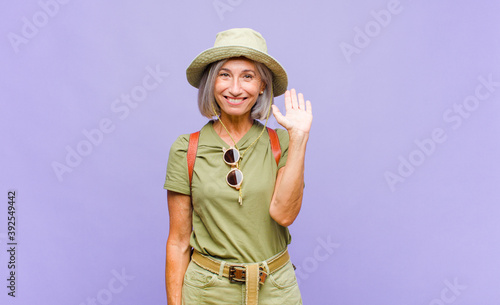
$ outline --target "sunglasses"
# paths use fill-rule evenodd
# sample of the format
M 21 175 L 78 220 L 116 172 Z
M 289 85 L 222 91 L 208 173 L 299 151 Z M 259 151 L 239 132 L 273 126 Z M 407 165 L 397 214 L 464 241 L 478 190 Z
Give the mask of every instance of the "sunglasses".
M 243 178 L 243 174 L 238 167 L 238 163 L 241 156 L 238 150 L 231 146 L 228 150 L 224 149 L 223 158 L 224 162 L 229 165 L 233 167 L 229 172 L 226 177 L 226 181 L 228 185 L 238 190 L 240 189 Z

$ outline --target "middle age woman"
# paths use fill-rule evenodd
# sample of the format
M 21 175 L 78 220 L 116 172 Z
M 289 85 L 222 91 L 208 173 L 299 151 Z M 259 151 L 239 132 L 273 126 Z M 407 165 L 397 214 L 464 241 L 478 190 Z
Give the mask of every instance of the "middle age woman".
M 182 135 L 173 143 L 170 151 L 165 187 L 168 191 L 167 195 L 170 220 L 170 229 L 167 243 L 166 280 L 168 304 L 297 304 L 303 304 L 287 248 L 292 239 L 287 227 L 293 223 L 301 209 L 304 185 L 304 158 L 312 120 L 311 103 L 293 89 L 287 90 L 287 75 L 282 66 L 268 54 L 265 39 L 257 32 L 250 29 L 231 29 L 218 34 L 214 46 L 198 55 L 187 69 L 188 82 L 199 89 L 198 102 L 200 112 L 211 120 L 201 129 L 195 151 L 194 168 L 189 170 L 190 134 Z M 286 129 L 275 130 L 266 128 L 271 109 L 278 123 Z M 285 115 L 273 103 L 273 97 L 285 94 Z M 273 144 L 273 138 L 277 139 L 278 145 Z M 261 124 L 258 119 L 265 120 L 265 125 Z

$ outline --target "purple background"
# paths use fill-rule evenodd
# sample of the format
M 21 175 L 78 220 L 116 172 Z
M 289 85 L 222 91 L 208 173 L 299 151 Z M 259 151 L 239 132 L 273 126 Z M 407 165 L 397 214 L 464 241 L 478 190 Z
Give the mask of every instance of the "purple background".
M 94 304 L 165 304 L 164 275 L 165 244 L 168 233 L 168 213 L 163 185 L 169 148 L 178 135 L 199 130 L 206 121 L 197 111 L 195 90 L 185 80 L 185 69 L 197 54 L 212 45 L 217 32 L 234 27 L 253 27 L 267 39 L 269 52 L 283 64 L 289 74 L 289 88 L 296 88 L 313 102 L 314 120 L 306 159 L 306 187 L 302 212 L 290 229 L 294 238 L 290 248 L 305 304 L 384 305 L 500 304 L 499 140 L 500 86 L 500 2 L 494 0 L 472 1 L 377 1 L 264 1 L 260 0 L 158 1 L 39 1 L 4 1 L 0 13 L 0 129 L 1 139 L 0 270 L 0 303 L 5 304 L 50 304 L 63 305 Z M 17 189 L 17 298 L 7 297 L 7 190 Z M 85 153 L 81 160 L 67 159 L 68 149 Z M 67 166 L 70 171 L 57 175 L 53 167 L 54 162 Z M 138 103 L 124 104 L 124 95 L 134 95 Z M 101 120 L 107 133 L 97 133 Z M 151 79 L 149 69 L 162 71 Z M 94 144 L 88 141 L 85 132 L 93 134 Z M 486 87 L 480 79 L 493 80 Z M 276 103 L 283 108 L 283 96 Z

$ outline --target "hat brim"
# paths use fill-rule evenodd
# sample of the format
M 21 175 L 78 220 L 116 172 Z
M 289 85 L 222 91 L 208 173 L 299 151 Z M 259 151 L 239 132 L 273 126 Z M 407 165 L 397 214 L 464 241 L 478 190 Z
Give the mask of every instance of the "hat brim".
M 274 96 L 278 96 L 284 93 L 287 89 L 288 81 L 286 72 L 279 62 L 269 55 L 258 50 L 252 48 L 240 46 L 224 46 L 220 47 L 214 47 L 199 54 L 190 64 L 186 71 L 186 75 L 189 83 L 194 87 L 199 88 L 201 78 L 203 73 L 208 65 L 214 62 L 224 59 L 242 56 L 263 64 L 270 69 L 273 75 L 273 92 Z

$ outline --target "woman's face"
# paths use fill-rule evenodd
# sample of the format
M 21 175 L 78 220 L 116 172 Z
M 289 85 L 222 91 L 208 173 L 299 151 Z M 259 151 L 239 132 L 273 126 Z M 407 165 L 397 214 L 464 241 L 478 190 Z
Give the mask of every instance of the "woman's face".
M 245 58 L 234 58 L 228 60 L 221 68 L 218 73 L 215 83 L 214 92 L 215 98 L 221 110 L 221 116 L 249 116 L 251 109 L 254 105 L 261 91 L 264 90 L 265 86 L 252 61 Z

